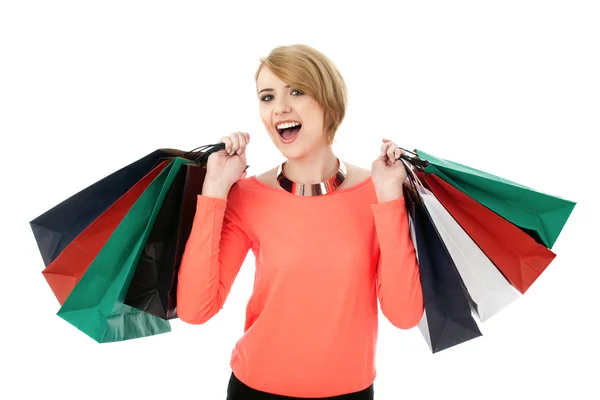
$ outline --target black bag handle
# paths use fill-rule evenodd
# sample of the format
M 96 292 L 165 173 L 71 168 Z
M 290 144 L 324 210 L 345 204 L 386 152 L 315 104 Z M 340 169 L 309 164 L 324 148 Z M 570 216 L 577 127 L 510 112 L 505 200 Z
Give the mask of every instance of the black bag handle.
M 204 165 L 208 162 L 208 157 L 213 153 L 223 150 L 226 146 L 224 142 L 218 142 L 220 143 L 201 146 L 191 150 L 183 154 L 182 157 L 187 158 L 193 153 L 201 152 L 202 154 L 194 159 L 192 159 L 196 164 L 200 165 Z M 243 172 L 245 172 L 250 167 L 247 164 Z
M 407 161 L 414 165 L 418 170 L 423 171 L 429 164 L 428 160 L 424 160 L 420 159 L 417 153 L 398 147 L 401 150 L 407 153 L 413 154 L 415 156 L 408 156 L 404 154 L 400 154 L 402 155 L 397 159 L 402 159 Z
M 412 186 L 412 190 L 410 192 L 414 194 L 412 197 L 413 201 L 418 204 L 424 204 L 420 193 L 416 186 L 415 179 L 419 179 L 414 175 L 414 172 L 410 169 L 413 168 L 407 164 L 411 161 L 406 160 L 406 158 L 400 157 L 400 160 L 405 168 L 410 186 Z M 415 166 L 416 169 L 421 168 L 416 166 Z

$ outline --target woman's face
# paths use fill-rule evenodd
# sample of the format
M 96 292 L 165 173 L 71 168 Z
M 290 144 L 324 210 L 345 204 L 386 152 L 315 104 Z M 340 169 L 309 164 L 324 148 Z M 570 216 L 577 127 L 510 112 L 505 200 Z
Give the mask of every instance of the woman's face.
M 286 158 L 298 158 L 305 154 L 309 154 L 321 147 L 329 145 L 323 128 L 324 114 L 323 108 L 314 98 L 288 85 L 272 74 L 268 67 L 263 67 L 257 81 L 257 89 L 259 101 L 259 108 L 262 121 L 273 142 Z M 278 132 L 277 127 L 279 123 L 287 120 L 295 121 L 301 124 L 300 130 L 288 140 Z

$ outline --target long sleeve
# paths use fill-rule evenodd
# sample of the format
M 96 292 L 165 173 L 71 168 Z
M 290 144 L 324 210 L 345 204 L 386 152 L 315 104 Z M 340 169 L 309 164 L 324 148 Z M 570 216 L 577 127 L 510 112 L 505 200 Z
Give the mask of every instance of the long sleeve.
M 205 323 L 222 309 L 235 279 L 252 245 L 252 241 L 244 230 L 243 219 L 243 200 L 237 183 L 230 188 L 227 199 L 198 195 L 196 211 L 191 231 L 184 252 L 178 274 L 177 297 L 177 315 L 182 321 L 193 324 Z
M 418 263 L 414 246 L 410 236 L 408 216 L 403 197 L 381 203 L 371 204 L 380 248 L 377 270 L 377 291 L 381 309 L 386 318 L 395 326 L 401 329 L 408 329 L 417 326 L 423 314 L 423 300 Z

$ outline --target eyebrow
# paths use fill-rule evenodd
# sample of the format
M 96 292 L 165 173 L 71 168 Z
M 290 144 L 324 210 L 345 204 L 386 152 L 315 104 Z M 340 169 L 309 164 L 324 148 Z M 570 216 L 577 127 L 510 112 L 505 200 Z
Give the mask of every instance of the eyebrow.
M 259 94 L 263 92 L 264 91 L 274 91 L 274 89 L 270 88 L 266 88 L 261 90 L 257 93 Z M 283 88 L 288 88 L 292 87 L 289 85 L 287 85 Z

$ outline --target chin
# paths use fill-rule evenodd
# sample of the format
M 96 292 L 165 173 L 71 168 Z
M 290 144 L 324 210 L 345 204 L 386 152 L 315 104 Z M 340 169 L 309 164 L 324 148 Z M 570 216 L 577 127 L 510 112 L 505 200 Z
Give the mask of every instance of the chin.
M 306 153 L 305 149 L 300 147 L 295 148 L 291 149 L 293 148 L 278 147 L 278 148 L 283 156 L 288 159 L 295 159 L 302 158 Z

